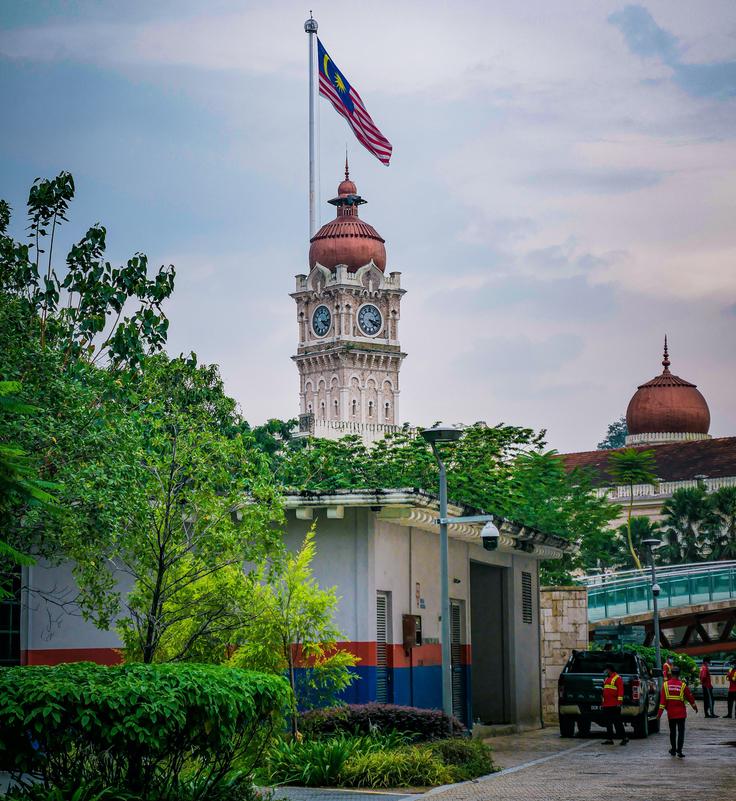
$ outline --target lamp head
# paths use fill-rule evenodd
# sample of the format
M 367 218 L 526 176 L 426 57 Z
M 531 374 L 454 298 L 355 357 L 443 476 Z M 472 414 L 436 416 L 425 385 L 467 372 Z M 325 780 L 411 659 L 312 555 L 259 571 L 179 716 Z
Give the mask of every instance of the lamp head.
M 655 550 L 662 545 L 662 540 L 654 537 L 650 537 L 642 540 L 642 544 L 646 546 L 651 550 Z
M 660 585 L 656 583 L 652 585 L 652 594 L 656 597 L 660 596 L 661 589 Z
M 456 441 L 461 437 L 463 433 L 462 429 L 451 426 L 436 425 L 432 427 L 421 431 L 422 437 L 431 445 Z

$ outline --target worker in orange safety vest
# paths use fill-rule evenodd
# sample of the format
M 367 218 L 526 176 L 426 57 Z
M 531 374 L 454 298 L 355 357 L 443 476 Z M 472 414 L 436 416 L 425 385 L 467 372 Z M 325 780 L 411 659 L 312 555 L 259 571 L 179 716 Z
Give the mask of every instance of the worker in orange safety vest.
M 736 702 L 736 659 L 730 663 L 731 667 L 727 673 L 726 678 L 729 683 L 729 686 L 727 700 L 727 715 L 724 717 L 733 718 L 733 709 Z
M 620 745 L 625 746 L 628 741 L 621 716 L 624 694 L 624 685 L 623 680 L 615 671 L 613 665 L 609 664 L 605 666 L 604 681 L 602 695 L 602 711 L 604 712 L 607 732 L 607 739 L 603 744 L 613 744 L 613 731 L 615 727 L 616 736 L 621 738 Z
M 667 656 L 666 660 L 662 667 L 664 682 L 671 678 L 673 664 L 673 660 L 672 656 Z
M 663 684 L 660 696 L 659 719 L 665 711 L 667 712 L 670 731 L 670 743 L 671 747 L 669 753 L 673 756 L 684 757 L 683 750 L 685 731 L 685 723 L 687 716 L 686 701 L 697 714 L 698 709 L 694 698 L 686 683 L 679 678 L 680 668 L 675 665 L 672 669 L 672 677 Z

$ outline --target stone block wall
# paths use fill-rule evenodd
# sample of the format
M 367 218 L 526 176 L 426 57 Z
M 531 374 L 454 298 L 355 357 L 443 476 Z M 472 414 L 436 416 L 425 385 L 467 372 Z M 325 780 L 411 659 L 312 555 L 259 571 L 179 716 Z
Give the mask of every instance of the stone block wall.
M 545 723 L 556 723 L 558 719 L 557 714 L 557 684 L 558 678 L 572 650 L 585 650 L 588 646 L 588 616 L 587 589 L 579 586 L 566 586 L 562 587 L 542 587 L 540 591 L 541 659 L 542 677 L 542 715 Z

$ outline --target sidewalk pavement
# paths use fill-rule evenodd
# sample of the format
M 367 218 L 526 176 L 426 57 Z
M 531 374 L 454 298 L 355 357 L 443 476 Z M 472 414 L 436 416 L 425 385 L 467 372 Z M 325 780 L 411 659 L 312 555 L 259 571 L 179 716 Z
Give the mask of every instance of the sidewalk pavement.
M 645 740 L 631 740 L 626 747 L 603 745 L 604 732 L 596 727 L 589 739 L 561 739 L 555 728 L 491 740 L 496 762 L 503 771 L 485 778 L 429 791 L 421 801 L 691 801 L 696 798 L 706 798 L 710 801 L 736 801 L 736 720 L 708 719 L 692 714 L 688 717 L 684 760 L 670 756 L 667 719 L 663 718 L 662 732 Z

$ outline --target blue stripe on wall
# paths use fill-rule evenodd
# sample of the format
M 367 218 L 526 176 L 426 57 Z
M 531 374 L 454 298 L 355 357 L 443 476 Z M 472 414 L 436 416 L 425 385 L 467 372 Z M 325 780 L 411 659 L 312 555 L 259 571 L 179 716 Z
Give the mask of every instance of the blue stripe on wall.
M 394 668 L 389 671 L 389 694 L 388 703 L 425 708 L 442 709 L 442 678 L 440 665 L 407 668 Z M 376 701 L 376 667 L 358 665 L 350 669 L 357 675 L 355 681 L 340 696 L 341 701 L 351 704 L 362 704 Z M 470 720 L 470 692 L 470 668 L 466 665 L 466 686 L 468 690 L 468 720 Z M 298 683 L 307 670 L 302 668 L 296 670 Z

